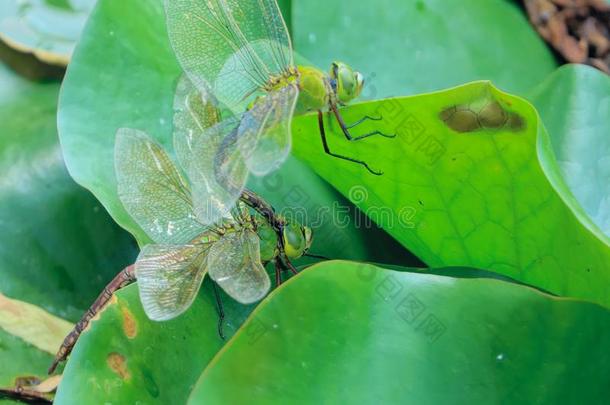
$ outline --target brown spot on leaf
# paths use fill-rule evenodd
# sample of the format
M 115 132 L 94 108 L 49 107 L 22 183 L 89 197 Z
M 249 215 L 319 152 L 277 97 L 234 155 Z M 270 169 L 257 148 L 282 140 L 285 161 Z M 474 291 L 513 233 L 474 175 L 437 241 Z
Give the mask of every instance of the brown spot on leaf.
M 454 131 L 462 133 L 479 131 L 483 129 L 490 130 L 507 130 L 515 132 L 522 130 L 525 126 L 524 120 L 520 115 L 515 112 L 507 110 L 503 105 L 511 105 L 507 102 L 500 102 L 492 98 L 492 94 L 487 94 L 480 98 L 474 99 L 469 103 L 451 106 L 444 109 L 438 115 L 446 125 Z
M 126 307 L 122 307 L 121 309 L 123 320 L 123 329 L 125 334 L 128 338 L 132 339 L 136 337 L 138 332 L 138 327 L 137 322 L 132 313 Z
M 506 122 L 508 117 L 506 111 L 502 107 L 497 101 L 493 101 L 486 105 L 481 111 L 479 115 L 480 122 L 483 127 L 490 128 L 501 128 Z
M 113 352 L 108 355 L 107 360 L 108 365 L 113 372 L 120 376 L 122 380 L 127 380 L 131 378 L 131 375 L 128 369 L 126 364 L 126 360 L 124 356 L 115 352 Z
M 507 126 L 510 130 L 515 131 L 520 131 L 525 128 L 525 122 L 521 116 L 513 112 L 511 112 L 508 119 Z
M 456 106 L 451 106 L 441 111 L 440 115 L 438 116 L 442 119 L 440 120 L 446 121 L 450 119 L 455 113 L 457 111 L 457 107 Z
M 440 117 L 446 117 L 443 122 L 452 129 L 458 132 L 473 132 L 480 128 L 480 125 L 477 119 L 477 115 L 472 111 L 454 106 L 442 111 Z

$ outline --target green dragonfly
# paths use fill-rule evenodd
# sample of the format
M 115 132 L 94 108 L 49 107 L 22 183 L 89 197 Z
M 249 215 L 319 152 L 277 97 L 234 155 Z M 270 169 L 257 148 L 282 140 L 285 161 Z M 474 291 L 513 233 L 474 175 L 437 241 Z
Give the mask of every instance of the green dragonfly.
M 206 114 L 200 115 L 204 120 L 193 126 L 184 126 L 186 144 L 200 159 L 185 168 L 190 178 L 194 179 L 193 196 L 195 211 L 205 224 L 214 223 L 224 216 L 239 199 L 249 174 L 263 176 L 275 170 L 286 160 L 291 148 L 291 124 L 293 115 L 317 111 L 321 138 L 325 152 L 331 156 L 360 164 L 374 174 L 380 174 L 363 161 L 331 152 L 326 138 L 323 112 L 327 110 L 333 112 L 347 140 L 359 140 L 375 135 L 394 137 L 377 131 L 353 137 L 349 130 L 365 121 L 382 119 L 367 116 L 352 125 L 347 126 L 338 108 L 358 98 L 364 85 L 364 77 L 343 62 L 332 62 L 329 75 L 314 67 L 295 65 L 290 37 L 276 0 L 165 0 L 165 9 L 169 38 L 179 63 L 190 81 L 205 98 L 212 96 L 224 107 L 218 124 L 211 126 L 206 123 Z M 189 132 L 204 134 L 195 142 L 190 142 Z M 186 110 L 193 109 L 187 102 Z
M 216 224 L 204 225 L 194 211 L 189 186 L 162 147 L 143 132 L 125 128 L 118 131 L 115 146 L 115 163 L 119 196 L 125 208 L 131 216 L 147 233 L 155 243 L 144 246 L 135 264 L 135 273 L 144 310 L 150 319 L 159 321 L 175 318 L 189 307 L 198 291 L 204 276 L 208 274 L 231 297 L 241 303 L 248 304 L 259 301 L 270 289 L 270 280 L 262 264 L 279 258 L 280 253 L 287 253 L 289 259 L 297 258 L 304 254 L 311 244 L 312 231 L 308 228 L 295 225 L 287 225 L 282 228 L 283 235 L 278 235 L 267 219 L 260 215 L 251 215 L 243 202 L 239 202 L 229 213 Z M 260 200 L 253 192 L 245 191 L 250 198 Z M 279 243 L 278 236 L 284 237 L 283 244 Z M 285 249 L 284 244 L 290 245 L 290 249 Z
M 296 275 L 296 270 L 290 261 L 305 255 L 311 245 L 313 236 L 310 228 L 286 220 L 274 212 L 272 207 L 250 190 L 243 190 L 241 200 L 216 224 L 204 224 L 194 211 L 190 185 L 162 147 L 145 133 L 134 129 L 121 128 L 117 132 L 115 146 L 115 169 L 120 200 L 129 214 L 154 242 L 143 247 L 135 263 L 122 271 L 112 280 L 63 342 L 49 371 L 53 372 L 58 363 L 66 359 L 81 333 L 92 319 L 108 302 L 116 291 L 137 280 L 140 298 L 146 314 L 151 320 L 160 321 L 172 319 L 186 311 L 194 301 L 206 274 L 231 297 L 242 304 L 256 303 L 268 293 L 271 283 L 264 265 L 274 261 L 276 284 L 281 284 L 283 271 L 289 270 Z M 195 157 L 182 154 L 184 161 L 193 161 Z M 218 325 L 221 332 L 222 314 Z

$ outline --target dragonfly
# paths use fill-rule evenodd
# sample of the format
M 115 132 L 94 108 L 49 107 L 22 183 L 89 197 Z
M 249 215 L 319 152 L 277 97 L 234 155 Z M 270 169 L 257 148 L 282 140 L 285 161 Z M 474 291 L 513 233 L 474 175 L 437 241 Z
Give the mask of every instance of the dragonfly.
M 282 282 L 282 273 L 288 270 L 298 273 L 290 261 L 305 255 L 311 246 L 313 237 L 311 228 L 287 220 L 275 213 L 273 207 L 252 191 L 244 190 L 240 201 L 216 224 L 204 224 L 194 211 L 189 183 L 161 145 L 144 132 L 135 129 L 123 128 L 117 131 L 115 145 L 115 167 L 119 198 L 128 213 L 153 242 L 143 247 L 135 263 L 121 271 L 107 286 L 64 341 L 48 373 L 54 372 L 58 363 L 66 359 L 81 333 L 93 318 L 108 302 L 117 290 L 137 281 L 141 303 L 147 316 L 153 321 L 164 321 L 177 317 L 190 307 L 207 275 L 231 297 L 242 304 L 251 304 L 263 298 L 270 289 L 271 282 L 264 265 L 272 261 L 275 265 L 276 286 Z M 222 313 L 218 323 L 221 332 Z M 196 159 L 192 155 L 188 160 Z
M 325 154 L 361 165 L 373 175 L 382 175 L 365 161 L 332 152 L 329 146 L 324 123 L 324 113 L 332 112 L 348 141 L 362 140 L 375 135 L 391 138 L 396 135 L 374 131 L 356 136 L 350 132 L 353 128 L 368 120 L 381 120 L 381 117 L 366 116 L 351 125 L 346 124 L 339 108 L 350 103 L 360 95 L 364 86 L 364 76 L 343 62 L 332 62 L 328 74 L 313 66 L 296 65 L 290 37 L 276 0 L 165 0 L 166 23 L 170 42 L 177 59 L 189 81 L 204 97 L 216 99 L 222 107 L 218 123 L 212 126 L 206 123 L 206 112 L 200 115 L 203 119 L 184 126 L 184 131 L 198 133 L 205 128 L 203 135 L 194 143 L 184 142 L 201 157 L 186 169 L 190 178 L 206 180 L 194 182 L 193 195 L 195 210 L 204 223 L 213 223 L 220 219 L 234 206 L 246 184 L 249 175 L 264 176 L 279 168 L 289 155 L 291 148 L 291 124 L 294 115 L 317 112 L 320 135 Z M 197 108 L 187 105 L 186 110 Z

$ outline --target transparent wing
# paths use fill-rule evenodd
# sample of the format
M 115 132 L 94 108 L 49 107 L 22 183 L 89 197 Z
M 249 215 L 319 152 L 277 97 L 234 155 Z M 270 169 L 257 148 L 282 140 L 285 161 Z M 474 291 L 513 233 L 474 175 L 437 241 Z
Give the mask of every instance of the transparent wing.
M 195 87 L 187 75 L 182 75 L 178 81 L 176 88 L 173 105 L 174 111 L 173 121 L 174 127 L 173 137 L 174 149 L 180 164 L 186 172 L 193 156 L 194 141 L 204 135 L 205 130 L 221 122 L 221 116 L 216 98 L 212 94 L 210 89 L 206 87 L 199 89 Z
M 169 320 L 181 314 L 189 308 L 198 292 L 206 272 L 205 263 L 210 244 L 174 245 L 153 245 L 144 246 L 135 264 L 135 270 L 141 302 L 146 313 L 149 318 L 156 321 Z
M 235 111 L 243 111 L 242 104 L 250 93 L 263 86 L 272 77 L 286 72 L 293 65 L 291 41 L 286 26 L 275 0 L 165 0 L 165 6 L 168 32 L 173 49 L 183 69 L 198 88 L 210 84 L 215 95 L 224 103 Z
M 239 198 L 245 186 L 248 175 L 248 170 L 236 144 L 239 119 L 231 116 L 221 122 L 216 99 L 209 91 L 201 91 L 194 87 L 188 78 L 184 77 L 178 85 L 174 102 L 174 147 L 180 162 L 191 182 L 194 209 L 199 221 L 205 224 L 212 224 L 217 222 L 228 214 Z
M 204 227 L 196 220 L 189 190 L 184 180 L 161 146 L 143 132 L 132 129 L 122 128 L 117 131 L 115 145 L 115 167 L 119 198 L 130 215 L 156 243 L 186 243 L 204 231 Z
M 291 147 L 291 131 L 292 119 L 298 96 L 298 88 L 296 84 L 291 84 L 269 93 L 254 104 L 252 108 L 244 114 L 240 122 L 237 136 L 240 150 L 248 168 L 252 173 L 258 176 L 263 176 L 278 168 L 288 157 Z
M 270 281 L 268 275 L 261 263 L 260 256 L 259 238 L 252 230 L 243 230 L 245 231 L 228 234 L 222 238 L 211 247 L 208 257 L 208 270 L 210 277 L 222 287 L 225 292 L 240 303 L 247 304 L 258 301 L 264 297 L 270 288 Z

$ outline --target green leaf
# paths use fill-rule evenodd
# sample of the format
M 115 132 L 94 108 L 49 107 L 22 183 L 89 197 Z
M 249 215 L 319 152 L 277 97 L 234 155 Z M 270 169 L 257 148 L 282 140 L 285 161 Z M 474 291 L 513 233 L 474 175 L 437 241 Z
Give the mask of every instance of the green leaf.
M 2 229 L 0 236 L 0 292 L 10 297 L 27 301 L 69 320 L 76 321 L 101 290 L 105 283 L 133 259 L 135 254 L 132 238 L 115 225 L 91 195 L 75 184 L 66 171 L 57 139 L 56 124 L 56 108 L 59 86 L 55 83 L 39 84 L 31 83 L 19 78 L 0 65 L 0 170 L 3 174 L 0 183 L 0 222 Z
M 610 241 L 589 218 L 567 188 L 561 177 L 545 130 L 532 106 L 523 100 L 499 91 L 487 82 L 479 82 L 441 92 L 358 104 L 341 110 L 350 123 L 366 115 L 383 116 L 384 120 L 360 125 L 353 133 L 360 134 L 374 129 L 398 135 L 392 139 L 373 137 L 357 142 L 347 142 L 329 118 L 326 128 L 335 128 L 329 135 L 330 146 L 335 152 L 365 160 L 384 175 L 375 177 L 358 165 L 325 155 L 318 141 L 318 124 L 315 116 L 298 117 L 293 124 L 295 154 L 304 160 L 394 237 L 431 267 L 452 266 L 468 266 L 494 271 L 553 293 L 585 299 L 610 306 L 607 286 L 610 281 Z
M 218 314 L 209 283 L 204 283 L 205 292 L 200 293 L 189 310 L 179 317 L 171 321 L 155 322 L 148 319 L 141 306 L 136 284 L 119 291 L 107 306 L 82 334 L 65 368 L 64 375 L 55 400 L 55 404 L 82 403 L 184 403 L 201 372 L 224 343 L 217 333 Z M 224 330 L 230 337 L 252 309 L 252 306 L 242 306 L 224 297 L 227 319 Z
M 117 222 L 131 232 L 142 246 L 150 240 L 125 211 L 117 196 L 113 156 L 115 133 L 119 127 L 131 127 L 145 131 L 158 140 L 170 151 L 171 145 L 174 88 L 181 72 L 167 38 L 162 1 L 136 0 L 125 3 L 108 0 L 98 2 L 84 31 L 65 78 L 60 103 L 58 123 L 62 146 L 69 171 L 76 181 L 93 192 Z M 397 262 L 413 262 L 412 258 L 383 233 L 374 229 L 356 229 L 353 221 L 346 226 L 346 218 L 339 224 L 333 217 L 338 207 L 354 215 L 351 204 L 337 205 L 337 192 L 301 163 L 292 158 L 281 170 L 266 178 L 253 178 L 249 185 L 278 209 L 295 208 L 293 215 L 303 215 L 303 207 L 306 212 L 305 218 L 316 224 L 313 252 L 337 257 Z M 115 62 L 100 64 L 103 59 Z
M 24 1 L 5 1 L 0 4 L 0 38 L 12 47 L 22 52 L 31 53 L 44 62 L 64 66 L 68 64 L 73 50 L 90 11 L 96 0 L 72 0 L 68 1 L 46 0 L 28 0 Z
M 227 340 L 222 341 L 217 333 L 218 320 L 217 309 L 210 281 L 205 281 L 201 292 L 193 305 L 185 314 L 169 322 L 154 322 L 149 320 L 143 311 L 135 285 L 118 292 L 116 296 L 91 324 L 80 337 L 66 366 L 63 379 L 56 400 L 58 404 L 88 401 L 98 403 L 114 402 L 118 403 L 129 402 L 139 398 L 147 402 L 167 403 L 171 398 L 177 403 L 185 402 L 197 378 L 226 342 L 237 332 L 257 305 L 242 305 L 231 299 L 221 290 L 221 297 L 225 317 L 222 329 Z M 458 268 L 442 269 L 420 269 L 395 266 L 395 271 L 428 272 L 437 272 L 460 278 L 483 278 L 498 277 L 494 274 L 471 269 Z M 167 379 L 167 370 L 178 370 L 179 374 Z M 117 363 L 127 365 L 123 368 L 117 368 Z M 127 371 L 131 379 L 123 378 Z
M 53 356 L 29 344 L 23 340 L 1 329 L 0 330 L 0 365 L 0 389 L 14 389 L 18 379 L 25 377 L 32 377 L 41 382 L 46 376 L 46 371 L 53 358 Z M 17 402 L 10 402 L 2 399 L 0 394 L 0 404 L 4 405 L 11 404 L 17 404 Z
M 583 65 L 567 65 L 560 68 L 530 93 L 530 98 L 538 110 L 551 137 L 551 143 L 560 167 L 562 176 L 587 213 L 605 234 L 610 236 L 610 136 L 610 123 L 608 119 L 610 112 L 610 77 L 596 69 Z
M 248 321 L 205 370 L 190 398 L 190 404 L 239 403 L 260 404 L 277 402 L 278 397 L 285 403 L 468 403 L 603 403 L 610 393 L 607 378 L 610 372 L 610 359 L 607 348 L 610 343 L 610 312 L 594 304 L 551 297 L 529 288 L 494 280 L 462 279 L 391 271 L 369 265 L 346 262 L 327 262 L 308 269 L 284 286 L 257 308 Z
M 0 403 L 4 403 L 2 390 L 16 390 L 18 386 L 27 386 L 27 388 L 37 385 L 48 377 L 46 372 L 55 352 L 73 325 L 29 303 L 8 298 L 0 293 L 0 365 Z
M 293 31 L 296 50 L 325 70 L 332 60 L 342 60 L 364 73 L 367 80 L 363 96 L 368 99 L 417 93 L 440 89 L 479 79 L 492 80 L 506 90 L 516 92 L 528 91 L 557 66 L 553 55 L 531 26 L 522 10 L 514 0 L 379 0 L 374 2 L 346 0 L 309 0 L 296 2 L 293 6 Z

